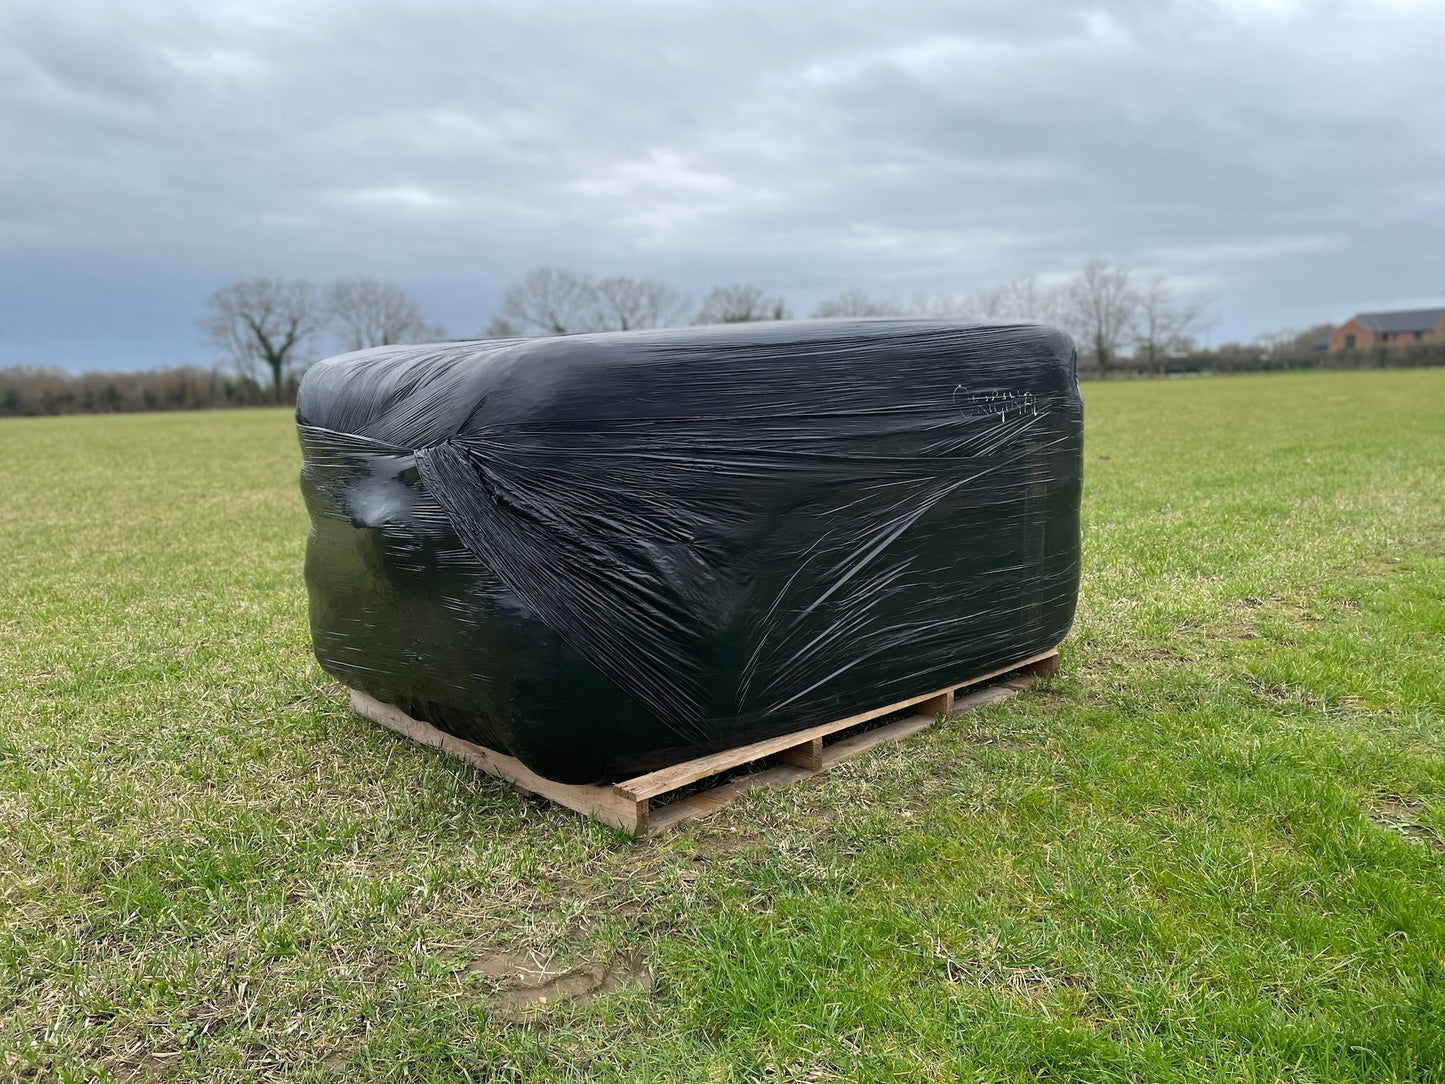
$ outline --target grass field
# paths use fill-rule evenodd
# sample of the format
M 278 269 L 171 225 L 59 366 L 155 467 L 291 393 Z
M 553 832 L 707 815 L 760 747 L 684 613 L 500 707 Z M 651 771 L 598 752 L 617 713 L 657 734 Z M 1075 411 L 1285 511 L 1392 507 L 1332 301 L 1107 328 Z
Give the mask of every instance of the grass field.
M 1356 1081 L 1445 1080 L 1445 370 L 1088 384 L 1084 596 L 1061 674 L 1041 691 L 954 721 L 787 791 L 761 792 L 675 834 L 636 842 L 535 800 L 356 718 L 310 657 L 300 567 L 306 529 L 291 420 L 282 411 L 18 420 L 0 429 L 0 1079 L 825 1081 L 829 1080 Z

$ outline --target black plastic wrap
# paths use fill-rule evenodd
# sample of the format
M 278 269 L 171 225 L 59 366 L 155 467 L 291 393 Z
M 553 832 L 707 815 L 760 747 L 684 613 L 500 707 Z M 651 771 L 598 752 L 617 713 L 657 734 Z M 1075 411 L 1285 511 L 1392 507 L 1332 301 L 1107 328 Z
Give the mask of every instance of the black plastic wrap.
M 341 681 L 456 736 L 515 756 L 538 774 L 567 783 L 602 783 L 956 684 L 1054 647 L 1071 627 L 1078 585 L 1083 420 L 1070 338 L 1045 326 L 901 320 L 803 322 L 382 348 L 327 359 L 310 369 L 300 387 L 297 417 L 303 453 L 302 486 L 313 523 L 305 562 L 316 656 Z

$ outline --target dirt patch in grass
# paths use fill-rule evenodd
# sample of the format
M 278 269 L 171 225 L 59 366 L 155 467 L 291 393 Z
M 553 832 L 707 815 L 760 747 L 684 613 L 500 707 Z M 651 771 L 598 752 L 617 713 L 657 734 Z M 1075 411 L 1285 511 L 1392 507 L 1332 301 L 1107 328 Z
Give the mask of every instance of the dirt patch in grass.
M 1370 821 L 1378 826 L 1398 833 L 1408 841 L 1445 852 L 1445 837 L 1436 829 L 1419 821 L 1418 816 L 1424 805 L 1423 801 L 1386 794 L 1373 796 L 1364 803 L 1364 810 Z
M 499 988 L 489 1004 L 499 1018 L 513 1022 L 535 1022 L 561 1003 L 580 1004 L 600 994 L 626 989 L 651 990 L 652 970 L 640 956 L 620 956 L 609 963 L 587 962 L 567 968 L 558 968 L 550 961 L 539 960 L 535 955 L 491 951 L 470 963 L 466 970 L 497 982 Z

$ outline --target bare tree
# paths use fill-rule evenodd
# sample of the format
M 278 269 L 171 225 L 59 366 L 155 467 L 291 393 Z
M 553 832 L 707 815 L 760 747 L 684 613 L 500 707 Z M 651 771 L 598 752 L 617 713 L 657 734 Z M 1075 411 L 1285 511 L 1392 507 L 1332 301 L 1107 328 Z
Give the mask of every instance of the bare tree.
M 681 321 L 686 302 L 674 289 L 659 280 L 614 276 L 595 283 L 595 305 L 599 323 L 604 330 L 630 330 L 670 326 Z
M 525 334 L 560 335 L 602 330 L 597 304 L 596 285 L 591 276 L 570 270 L 548 266 L 540 266 L 529 272 L 522 281 L 508 288 L 505 295 L 501 316 L 510 327 Z
M 957 294 L 943 293 L 920 296 L 903 308 L 910 316 L 1039 321 L 1050 323 L 1064 323 L 1068 308 L 1065 288 L 1044 285 L 1032 274 L 1019 277 L 998 288 L 972 294 Z
M 740 323 L 791 319 L 791 313 L 784 298 L 767 296 L 761 288 L 750 284 L 737 284 L 714 288 L 704 299 L 700 310 L 693 320 L 694 325 Z
M 867 317 L 899 315 L 904 311 L 902 306 L 890 299 L 874 298 L 860 289 L 852 288 L 834 297 L 819 302 L 812 315 L 816 318 Z
M 240 375 L 254 379 L 262 364 L 270 370 L 276 403 L 281 403 L 284 373 L 297 359 L 307 343 L 325 325 L 325 311 L 312 284 L 303 280 L 285 280 L 274 278 L 258 278 L 229 284 L 212 293 L 203 326 L 210 340 L 229 357 Z
M 503 316 L 497 315 L 491 320 L 485 329 L 478 338 L 513 338 L 522 336 L 523 332 Z
M 665 283 L 658 280 L 616 276 L 599 280 L 588 274 L 544 265 L 535 269 L 507 290 L 501 313 L 493 319 L 486 332 L 487 337 L 508 337 L 528 334 L 559 335 L 599 331 L 628 330 L 669 326 L 681 322 L 686 300 Z
M 1104 261 L 1096 259 L 1089 262 L 1074 278 L 1068 288 L 1068 322 L 1094 358 L 1101 375 L 1107 372 L 1133 322 L 1138 304 L 1138 297 L 1127 268 L 1111 266 Z
M 980 304 L 980 300 L 984 295 L 958 295 L 941 292 L 933 295 L 918 295 L 903 307 L 904 313 L 910 316 L 932 318 L 961 317 L 977 317 L 990 315 Z
M 445 337 L 445 330 L 424 320 L 419 304 L 404 289 L 392 283 L 360 277 L 336 282 L 327 289 L 324 300 L 327 312 L 336 323 L 345 350 L 359 350 L 377 346 L 436 341 Z
M 1185 353 L 1193 349 L 1194 339 L 1202 324 L 1203 306 L 1201 302 L 1183 303 L 1176 302 L 1162 276 L 1156 275 L 1138 289 L 1134 317 L 1131 330 L 1137 359 L 1143 361 L 1151 372 L 1161 371 L 1163 361 L 1170 356 Z
M 1026 274 L 1011 281 L 999 290 L 998 316 L 1002 318 L 1030 320 L 1048 323 L 1058 323 L 1066 321 L 1068 308 L 1065 288 L 1041 284 L 1034 274 Z

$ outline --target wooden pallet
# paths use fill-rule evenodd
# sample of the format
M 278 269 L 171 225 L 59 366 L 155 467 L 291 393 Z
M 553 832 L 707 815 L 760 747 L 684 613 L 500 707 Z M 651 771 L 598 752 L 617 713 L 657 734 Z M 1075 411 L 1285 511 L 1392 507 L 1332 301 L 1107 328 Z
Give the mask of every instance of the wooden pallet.
M 815 775 L 880 744 L 905 738 L 932 725 L 940 715 L 959 713 L 1012 697 L 1033 683 L 1034 678 L 1057 670 L 1057 651 L 1050 651 L 980 676 L 967 683 L 916 696 L 830 722 L 694 759 L 607 786 L 567 785 L 540 777 L 514 758 L 449 735 L 357 690 L 350 691 L 353 711 L 421 743 L 456 756 L 522 789 L 636 835 L 657 832 L 714 812 L 753 787 L 787 785 Z M 672 792 L 734 768 L 769 759 L 773 765 L 666 804 L 653 804 Z M 911 707 L 914 715 L 828 743 L 825 738 Z M 968 692 L 962 691 L 1006 675 L 1008 679 Z

